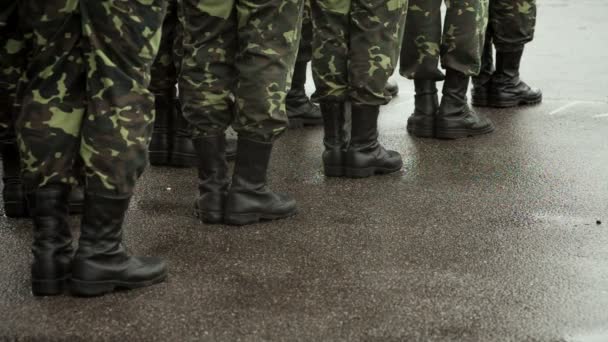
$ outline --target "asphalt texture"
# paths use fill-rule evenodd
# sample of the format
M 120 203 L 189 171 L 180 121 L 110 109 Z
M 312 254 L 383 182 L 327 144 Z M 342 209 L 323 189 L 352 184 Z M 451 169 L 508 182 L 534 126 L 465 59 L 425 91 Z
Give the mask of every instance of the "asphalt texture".
M 299 202 L 299 214 L 291 219 L 239 228 L 203 225 L 194 218 L 192 201 L 197 190 L 194 169 L 150 168 L 142 178 L 125 224 L 125 241 L 133 253 L 165 257 L 171 268 L 168 282 L 149 288 L 88 299 L 65 296 L 41 299 L 32 297 L 29 287 L 31 226 L 29 221 L 0 218 L 0 340 L 213 341 L 301 340 L 364 341 L 527 341 L 608 342 L 608 68 L 607 61 L 608 3 L 604 0 L 540 0 L 537 40 L 527 48 L 521 72 L 527 82 L 544 90 L 543 104 L 514 110 L 480 109 L 494 121 L 498 129 L 490 135 L 451 142 L 413 138 L 406 133 L 406 119 L 413 107 L 411 82 L 399 78 L 401 94 L 381 112 L 381 142 L 403 154 L 405 167 L 397 174 L 361 180 L 327 179 L 321 174 L 321 127 L 290 131 L 277 143 L 270 174 L 271 188 L 291 193 Z

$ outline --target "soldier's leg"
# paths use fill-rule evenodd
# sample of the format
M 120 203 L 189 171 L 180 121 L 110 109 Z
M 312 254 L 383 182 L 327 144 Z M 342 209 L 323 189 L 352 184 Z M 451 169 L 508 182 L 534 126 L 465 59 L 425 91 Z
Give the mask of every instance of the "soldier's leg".
M 150 67 L 158 51 L 166 2 L 162 0 L 152 0 L 145 3 L 116 1 L 80 0 L 83 36 L 81 43 L 86 63 L 87 114 L 82 123 L 80 154 L 84 161 L 86 169 L 86 186 L 85 209 L 82 220 L 79 245 L 72 264 L 71 291 L 77 295 L 100 295 L 120 287 L 133 288 L 151 285 L 166 279 L 166 266 L 161 259 L 150 257 L 133 257 L 128 255 L 122 246 L 122 225 L 137 180 L 147 164 L 148 146 L 154 115 L 154 98 L 148 89 L 150 81 Z
M 385 174 L 399 171 L 403 165 L 400 154 L 395 151 L 386 150 L 378 141 L 378 131 L 377 124 L 380 106 L 387 103 L 390 99 L 385 92 L 385 86 L 388 79 L 392 74 L 398 61 L 399 48 L 405 27 L 405 22 L 408 2 L 404 0 L 390 3 L 383 0 L 353 0 L 350 11 L 349 62 L 348 78 L 350 86 L 348 97 L 351 103 L 352 123 L 350 144 L 344 155 L 344 175 L 348 177 L 367 177 L 377 174 Z
M 155 100 L 155 120 L 149 148 L 149 156 L 151 164 L 160 166 L 165 165 L 169 165 L 171 157 L 171 144 L 173 128 L 173 120 L 175 113 L 175 105 L 177 76 L 177 72 L 174 57 L 174 44 L 177 40 L 176 33 L 178 22 L 176 0 L 167 1 L 167 13 L 163 22 L 161 40 L 157 57 L 154 62 L 151 69 L 151 74 L 150 91 L 154 94 Z
M 290 91 L 288 92 L 286 100 L 287 114 L 289 118 L 289 125 L 292 129 L 304 126 L 317 125 L 323 124 L 319 106 L 313 103 L 306 93 L 305 89 L 305 85 L 307 77 L 307 67 L 312 58 L 312 43 L 313 31 L 310 2 L 309 0 L 305 0 L 300 44 L 294 70 Z
M 85 97 L 84 64 L 79 47 L 81 27 L 76 2 L 64 0 L 39 1 L 32 0 L 22 2 L 28 27 L 34 32 L 33 53 L 26 72 L 27 81 L 23 91 L 23 109 L 15 123 L 22 164 L 22 177 L 34 226 L 34 238 L 32 249 L 34 260 L 32 264 L 32 290 L 35 295 L 56 295 L 61 293 L 69 275 L 73 252 L 71 234 L 67 220 L 69 191 L 75 182 L 72 171 L 78 150 L 82 119 L 85 111 L 84 104 Z
M 495 71 L 494 62 L 494 51 L 491 25 L 488 25 L 482 55 L 480 73 L 476 76 L 472 77 L 471 102 L 473 106 L 489 106 L 489 100 L 492 77 Z
M 530 87 L 519 78 L 519 70 L 525 44 L 533 40 L 536 21 L 536 0 L 519 0 L 515 1 L 497 0 L 490 0 L 490 24 L 493 42 L 496 49 L 496 71 L 492 77 L 488 105 L 495 107 L 511 107 L 519 105 L 535 104 L 542 101 L 542 93 L 540 89 Z
M 0 151 L 2 155 L 3 183 L 2 193 L 4 206 L 4 213 L 9 217 L 21 217 L 26 216 L 27 212 L 25 197 L 22 188 L 20 176 L 19 155 L 14 133 L 14 119 L 16 115 L 17 105 L 16 101 L 17 85 L 23 71 L 25 53 L 24 38 L 18 27 L 18 16 L 17 3 L 3 5 L 0 9 L 0 138 Z
M 267 172 L 274 140 L 286 129 L 287 119 L 285 100 L 291 82 L 300 36 L 303 5 L 303 0 L 261 0 L 251 1 L 237 0 L 238 37 L 240 42 L 238 56 L 235 62 L 239 73 L 239 81 L 235 89 L 235 95 L 238 107 L 236 119 L 233 125 L 239 135 L 234 175 L 226 201 L 225 222 L 229 224 L 240 225 L 253 223 L 263 220 L 282 219 L 296 214 L 296 202 L 287 195 L 274 193 L 266 185 Z
M 193 142 L 199 159 L 198 171 L 199 185 L 199 195 L 195 202 L 195 213 L 204 223 L 219 223 L 223 222 L 225 200 L 230 182 L 226 157 L 226 142 L 225 131 L 234 118 L 234 105 L 233 94 L 236 82 L 237 72 L 234 65 L 237 51 L 238 40 L 237 35 L 237 21 L 234 0 L 210 3 L 202 0 L 178 0 L 178 9 L 183 26 L 183 56 L 179 78 L 180 99 L 185 118 L 194 126 Z
M 414 80 L 415 92 L 415 109 L 412 115 L 408 118 L 407 129 L 409 133 L 419 137 L 434 137 L 434 118 L 439 106 L 436 83 L 445 77 L 439 68 L 441 39 L 442 35 L 441 0 L 410 0 L 400 58 L 400 75 Z
M 343 153 L 347 146 L 349 133 L 346 129 L 346 105 L 349 86 L 348 79 L 349 29 L 351 0 L 338 1 L 333 4 L 329 1 L 311 0 L 313 28 L 314 32 L 313 39 L 313 56 L 312 65 L 313 77 L 316 89 L 314 97 L 319 100 L 324 122 L 324 145 L 325 149 L 322 156 L 325 175 L 331 177 L 339 177 L 344 175 L 343 160 Z
M 487 21 L 487 0 L 477 0 L 470 2 L 446 2 L 447 8 L 441 51 L 442 57 L 442 64 L 446 71 L 446 76 L 442 91 L 443 95 L 435 121 L 435 137 L 443 139 L 454 139 L 494 132 L 495 127 L 489 119 L 474 112 L 468 104 L 467 93 L 470 77 L 478 74 L 481 66 L 481 57 Z

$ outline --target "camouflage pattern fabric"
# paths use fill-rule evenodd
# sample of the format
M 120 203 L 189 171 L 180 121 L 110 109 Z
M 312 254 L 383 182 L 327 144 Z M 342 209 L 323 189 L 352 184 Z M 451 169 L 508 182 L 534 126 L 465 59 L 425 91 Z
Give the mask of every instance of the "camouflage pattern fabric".
M 487 24 L 488 12 L 488 0 L 473 0 L 445 1 L 446 8 L 445 19 L 442 32 L 441 6 L 444 0 L 410 0 L 403 45 L 401 50 L 400 71 L 401 75 L 410 79 L 443 80 L 445 75 L 439 70 L 439 62 L 445 68 L 456 70 L 473 77 L 480 72 L 481 57 Z
M 313 29 L 312 16 L 310 4 L 310 0 L 305 0 L 304 5 L 304 9 L 302 23 L 301 38 L 297 58 L 297 62 L 304 62 L 309 63 L 312 59 L 312 49 Z
M 311 0 L 314 33 L 313 44 L 313 75 L 317 89 L 315 97 L 322 101 L 351 101 L 358 104 L 381 105 L 388 103 L 389 99 L 385 96 L 384 88 L 388 78 L 392 75 L 398 59 L 398 52 L 403 32 L 408 0 Z
M 489 15 L 488 36 L 493 42 L 497 50 L 508 52 L 521 50 L 525 44 L 533 40 L 535 31 L 537 9 L 535 0 L 490 0 L 489 7 Z
M 157 57 L 152 66 L 151 71 L 151 77 L 150 90 L 155 94 L 165 94 L 170 93 L 177 83 L 177 78 L 181 57 L 183 54 L 181 41 L 183 37 L 183 31 L 179 22 L 177 10 L 177 0 L 167 0 L 167 11 L 162 26 L 162 36 Z
M 132 194 L 136 181 L 147 163 L 147 143 L 154 115 L 153 97 L 148 90 L 150 79 L 150 67 L 157 53 L 161 34 L 161 26 L 166 4 L 164 0 L 136 0 L 132 1 L 110 0 L 23 0 L 28 24 L 35 34 L 33 57 L 27 69 L 28 84 L 24 92 L 23 109 L 16 123 L 17 135 L 21 154 L 24 186 L 28 192 L 51 183 L 74 183 L 72 167 L 78 153 L 84 161 L 86 174 L 86 191 L 109 197 L 124 197 Z
M 184 115 L 194 127 L 194 137 L 223 134 L 230 124 L 240 136 L 260 141 L 270 141 L 284 131 L 287 125 L 285 98 L 293 72 L 300 36 L 303 5 L 303 0 L 178 0 L 180 14 L 184 22 L 184 53 L 179 80 L 180 98 Z

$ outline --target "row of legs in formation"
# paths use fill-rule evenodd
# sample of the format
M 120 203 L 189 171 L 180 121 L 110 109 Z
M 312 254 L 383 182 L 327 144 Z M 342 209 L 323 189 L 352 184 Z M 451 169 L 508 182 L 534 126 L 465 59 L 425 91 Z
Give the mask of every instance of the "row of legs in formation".
M 32 274 L 32 293 L 41 296 L 62 294 L 68 286 L 74 294 L 84 296 L 100 295 L 121 288 L 132 289 L 162 282 L 167 276 L 166 264 L 160 258 L 129 256 L 122 244 L 122 225 L 131 198 L 111 198 L 75 190 L 64 184 L 50 184 L 24 195 L 18 175 L 18 154 L 14 144 L 3 144 L 3 153 L 5 192 L 5 206 L 24 216 L 28 210 L 22 197 L 27 197 L 29 212 L 34 220 L 34 234 Z M 199 195 L 195 202 L 195 214 L 204 222 L 240 225 L 289 217 L 296 213 L 296 202 L 288 196 L 271 191 L 265 183 L 273 144 L 239 137 L 233 176 L 229 177 L 226 136 L 222 135 L 198 138 L 191 141 L 191 152 L 198 165 Z M 399 153 L 385 149 L 378 141 L 377 123 L 379 107 L 345 102 L 321 102 L 321 112 L 325 130 L 323 160 L 324 171 L 327 176 L 360 178 L 396 172 L 402 168 L 402 159 Z M 492 132 L 495 128 L 489 120 L 478 115 L 468 106 L 466 96 L 469 78 L 453 70 L 447 70 L 441 103 L 439 103 L 435 81 L 415 80 L 416 92 L 415 110 L 408 122 L 408 131 L 416 136 L 453 139 Z M 473 105 L 501 107 L 538 103 L 543 98 L 539 90 L 532 89 L 518 78 L 518 56 L 497 60 L 498 76 L 483 84 L 473 84 Z M 68 224 L 68 213 L 82 211 L 81 234 L 77 250 L 73 248 L 72 234 Z M 348 112 L 351 116 L 350 131 L 346 125 Z

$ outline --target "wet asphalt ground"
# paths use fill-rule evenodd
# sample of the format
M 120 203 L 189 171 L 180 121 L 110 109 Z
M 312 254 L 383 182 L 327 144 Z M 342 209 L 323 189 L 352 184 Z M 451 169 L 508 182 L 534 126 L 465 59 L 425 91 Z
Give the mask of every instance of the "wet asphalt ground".
M 400 78 L 401 93 L 381 114 L 381 141 L 404 155 L 405 168 L 398 174 L 362 180 L 326 179 L 321 172 L 321 127 L 288 132 L 277 144 L 270 175 L 271 187 L 294 195 L 299 202 L 299 216 L 286 220 L 239 228 L 201 225 L 191 214 L 196 182 L 193 169 L 150 168 L 142 178 L 126 222 L 125 240 L 134 253 L 163 256 L 170 264 L 170 281 L 154 287 L 89 299 L 67 297 L 34 299 L 29 291 L 30 222 L 0 217 L 0 340 L 215 341 L 299 340 L 372 341 L 525 341 L 608 342 L 608 51 L 608 3 L 604 0 L 541 0 L 537 40 L 527 50 L 521 73 L 530 84 L 544 89 L 544 104 L 515 110 L 482 109 L 499 127 L 494 134 L 454 142 L 412 138 L 405 131 L 406 118 L 413 108 L 412 83 Z

